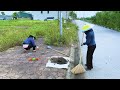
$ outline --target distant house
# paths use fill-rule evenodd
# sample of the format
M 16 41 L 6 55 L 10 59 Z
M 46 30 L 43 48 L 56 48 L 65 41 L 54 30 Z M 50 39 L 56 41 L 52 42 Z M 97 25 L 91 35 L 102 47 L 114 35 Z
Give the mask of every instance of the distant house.
M 11 20 L 12 18 L 12 16 L 10 15 L 0 15 L 0 20 Z
M 18 13 L 18 18 L 28 18 L 32 20 L 33 20 L 33 18 L 32 14 L 31 14 L 24 12 L 18 12 L 17 15 Z
M 31 14 L 33 15 L 33 19 L 36 20 L 44 20 L 48 19 L 51 20 L 58 19 L 59 15 L 58 17 L 59 13 L 59 11 L 32 11 Z M 62 17 L 66 19 L 68 19 L 68 18 L 69 14 L 68 16 L 69 12 L 70 11 L 61 11 L 62 13 Z

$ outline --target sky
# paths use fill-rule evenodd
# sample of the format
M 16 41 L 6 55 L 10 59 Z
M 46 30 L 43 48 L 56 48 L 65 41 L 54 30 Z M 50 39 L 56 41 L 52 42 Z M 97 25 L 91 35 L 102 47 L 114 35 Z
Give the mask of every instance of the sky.
M 78 18 L 85 17 L 90 17 L 96 15 L 97 12 L 101 12 L 99 11 L 76 11 L 77 16 Z
M 77 15 L 78 18 L 85 17 L 89 17 L 93 16 L 98 12 L 100 11 L 75 11 Z M 5 12 L 6 15 L 12 15 L 14 13 L 12 12 L 17 12 L 19 11 L 2 11 Z M 0 16 L 1 14 L 2 10 L 1 12 L 0 10 Z M 30 11 L 25 11 L 28 12 L 32 12 Z

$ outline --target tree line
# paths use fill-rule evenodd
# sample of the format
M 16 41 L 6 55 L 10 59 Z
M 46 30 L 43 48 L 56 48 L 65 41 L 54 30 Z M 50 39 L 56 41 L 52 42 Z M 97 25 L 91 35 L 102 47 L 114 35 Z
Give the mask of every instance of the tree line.
M 100 12 L 96 13 L 97 14 L 89 19 L 93 22 L 91 23 L 93 23 L 104 26 L 109 28 L 114 29 L 118 31 L 120 31 L 120 11 L 104 11 Z

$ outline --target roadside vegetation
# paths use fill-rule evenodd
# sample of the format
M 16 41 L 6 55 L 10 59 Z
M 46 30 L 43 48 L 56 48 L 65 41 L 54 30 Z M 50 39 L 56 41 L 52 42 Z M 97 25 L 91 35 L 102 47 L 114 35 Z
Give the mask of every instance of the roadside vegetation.
M 117 31 L 120 31 L 120 11 L 101 11 L 103 12 L 99 12 L 94 16 L 90 18 L 83 18 L 85 19 L 81 18 L 81 20 L 82 20 L 92 23 L 107 27 L 108 28 L 113 29 Z
M 63 23 L 63 34 L 60 38 L 60 32 L 58 22 L 57 20 L 49 21 L 32 20 L 21 20 L 17 19 L 19 20 L 0 20 L 0 51 L 2 51 L 6 50 L 11 47 L 18 46 L 22 45 L 23 40 L 27 38 L 29 35 L 33 35 L 37 37 L 37 38 L 42 37 L 44 38 L 45 44 L 58 46 L 62 45 L 62 46 L 64 45 L 69 46 L 71 43 L 75 43 L 77 40 L 77 33 L 78 27 L 74 24 L 70 22 Z

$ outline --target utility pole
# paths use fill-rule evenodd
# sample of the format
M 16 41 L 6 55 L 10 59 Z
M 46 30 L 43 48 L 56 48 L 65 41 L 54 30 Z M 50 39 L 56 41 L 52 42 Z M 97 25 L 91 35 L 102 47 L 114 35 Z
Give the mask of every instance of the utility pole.
M 59 43 L 61 46 L 62 42 L 62 37 L 61 39 L 62 35 L 62 14 L 60 10 L 59 12 L 59 22 L 60 32 L 60 36 Z
M 66 19 L 68 19 L 67 14 L 67 10 L 66 13 Z
M 60 10 L 60 36 L 62 36 L 62 14 Z
M 58 27 L 59 25 L 59 20 L 60 22 L 59 16 L 60 18 L 59 12 L 58 10 Z

